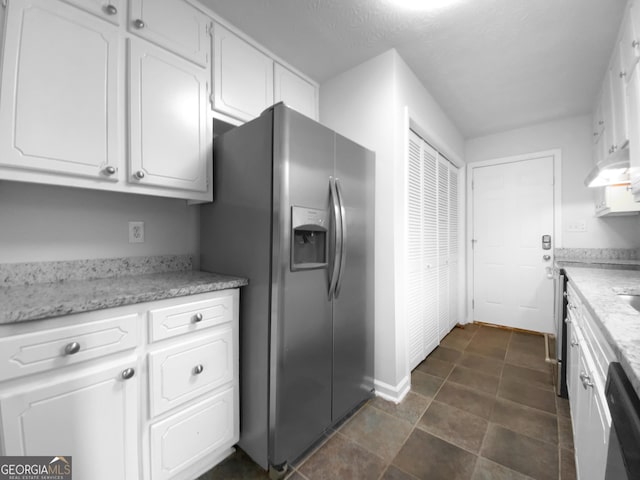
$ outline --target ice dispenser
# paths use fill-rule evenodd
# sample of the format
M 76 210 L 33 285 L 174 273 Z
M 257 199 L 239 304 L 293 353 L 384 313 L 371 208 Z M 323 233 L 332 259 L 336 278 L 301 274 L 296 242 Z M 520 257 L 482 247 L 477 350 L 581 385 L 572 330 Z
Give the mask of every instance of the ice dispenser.
M 290 265 L 291 271 L 324 268 L 327 266 L 327 246 L 328 212 L 324 210 L 313 209 L 304 207 L 292 206 L 291 241 L 291 261 Z

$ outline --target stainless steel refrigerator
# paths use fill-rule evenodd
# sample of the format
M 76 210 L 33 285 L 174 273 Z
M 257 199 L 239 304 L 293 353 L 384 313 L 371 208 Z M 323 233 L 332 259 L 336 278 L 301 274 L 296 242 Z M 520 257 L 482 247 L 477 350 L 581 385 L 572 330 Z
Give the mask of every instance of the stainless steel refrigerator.
M 240 317 L 240 447 L 262 467 L 280 471 L 317 442 L 337 422 L 370 396 L 373 389 L 374 217 L 374 153 L 282 104 L 277 104 L 252 121 L 226 132 L 214 140 L 214 202 L 201 207 L 201 269 L 249 277 L 249 285 L 241 290 Z

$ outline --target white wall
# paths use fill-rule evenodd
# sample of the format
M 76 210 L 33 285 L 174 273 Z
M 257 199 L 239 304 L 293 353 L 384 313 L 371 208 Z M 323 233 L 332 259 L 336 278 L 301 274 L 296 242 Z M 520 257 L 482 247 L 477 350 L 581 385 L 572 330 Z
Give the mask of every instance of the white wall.
M 465 159 L 468 163 L 560 148 L 562 157 L 562 244 L 555 247 L 574 248 L 640 248 L 640 222 L 637 216 L 627 217 L 597 218 L 594 214 L 594 191 L 585 187 L 583 181 L 594 164 L 591 148 L 592 133 L 590 116 L 586 115 L 558 120 L 513 130 L 467 140 L 465 151 Z M 587 233 L 567 232 L 568 223 L 586 220 Z
M 408 132 L 408 120 L 405 113 L 408 106 L 411 117 L 442 148 L 453 157 L 462 158 L 464 147 L 463 138 L 432 97 L 424 88 L 395 50 L 390 50 L 322 84 L 320 90 L 320 121 L 329 127 L 376 152 L 376 160 L 375 293 L 375 344 L 376 356 L 375 365 L 376 387 L 390 397 L 399 396 L 408 389 L 410 380 L 407 353 L 403 307 L 397 286 L 403 274 L 398 268 L 403 245 L 404 187 L 405 139 Z
M 155 197 L 2 181 L 0 185 L 0 263 L 85 259 L 170 254 L 188 254 L 197 255 L 199 251 L 199 207 L 186 205 L 186 201 Z M 128 244 L 128 221 L 145 221 L 145 244 Z

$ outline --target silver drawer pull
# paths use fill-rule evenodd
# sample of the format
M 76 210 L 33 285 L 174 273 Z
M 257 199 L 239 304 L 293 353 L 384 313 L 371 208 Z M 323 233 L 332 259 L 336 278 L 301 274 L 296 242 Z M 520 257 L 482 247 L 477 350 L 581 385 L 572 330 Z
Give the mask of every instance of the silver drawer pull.
M 79 352 L 81 347 L 79 343 L 77 342 L 73 342 L 66 345 L 65 350 L 65 354 L 68 355 L 73 355 Z
M 193 372 L 194 375 L 198 375 L 202 373 L 204 369 L 203 365 L 199 364 L 194 367 Z
M 578 341 L 574 340 L 572 340 L 571 343 L 571 347 L 574 347 L 578 345 L 579 343 Z
M 128 368 L 124 370 L 123 370 L 121 374 L 122 378 L 125 380 L 131 379 L 135 374 L 135 370 L 132 368 Z
M 118 12 L 117 8 L 113 5 L 110 4 L 106 6 L 105 5 L 104 9 L 107 14 L 112 15 L 116 15 Z
M 193 320 L 196 324 L 197 323 L 203 320 L 203 316 L 202 313 L 198 313 L 194 315 Z
M 133 23 L 133 24 L 137 29 L 141 29 L 145 27 L 145 25 L 144 21 L 140 19 L 136 19 Z

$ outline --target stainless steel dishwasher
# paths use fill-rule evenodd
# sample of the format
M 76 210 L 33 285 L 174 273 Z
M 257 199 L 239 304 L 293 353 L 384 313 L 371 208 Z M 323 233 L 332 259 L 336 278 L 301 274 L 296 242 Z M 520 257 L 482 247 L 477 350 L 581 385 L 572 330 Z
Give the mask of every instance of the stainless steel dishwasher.
M 609 367 L 607 381 L 605 390 L 607 402 L 610 410 L 612 422 L 610 436 L 605 478 L 607 480 L 635 480 L 640 479 L 640 400 L 619 362 L 612 362 Z

